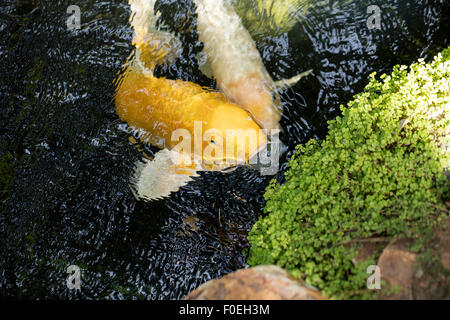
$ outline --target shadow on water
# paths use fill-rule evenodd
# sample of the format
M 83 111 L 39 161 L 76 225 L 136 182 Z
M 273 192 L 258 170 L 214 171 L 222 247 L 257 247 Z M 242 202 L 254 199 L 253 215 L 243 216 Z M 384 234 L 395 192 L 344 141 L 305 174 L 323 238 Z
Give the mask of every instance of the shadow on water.
M 113 108 L 114 80 L 131 51 L 131 31 L 128 21 L 130 12 L 126 1 L 84 1 L 80 6 L 82 14 L 82 30 L 68 31 L 66 25 L 68 1 L 8 0 L 0 5 L 0 188 L 0 296 L 30 298 L 123 298 L 178 299 L 203 282 L 245 266 L 246 235 L 264 208 L 263 192 L 271 177 L 262 177 L 251 169 L 241 168 L 230 174 L 205 173 L 168 199 L 152 203 L 137 202 L 129 190 L 128 181 L 134 163 L 141 155 L 131 143 Z M 281 168 L 276 177 L 280 180 L 296 144 L 325 136 L 327 128 L 326 121 L 339 115 L 339 107 L 364 87 L 371 72 L 389 72 L 396 63 L 408 64 L 420 57 L 429 59 L 449 43 L 447 37 L 449 10 L 447 1 L 371 1 L 382 9 L 382 30 L 369 30 L 366 25 L 367 1 L 317 1 L 305 12 L 299 11 L 297 25 L 287 34 L 255 37 L 268 70 L 277 81 L 313 67 L 314 74 L 282 94 L 285 108 L 282 124 L 284 131 L 282 139 L 288 150 L 281 160 Z M 195 10 L 191 1 L 160 0 L 158 4 L 166 23 L 178 33 L 184 44 L 183 56 L 174 65 L 157 68 L 158 75 L 192 81 L 211 87 L 215 84 L 199 72 L 195 56 L 201 49 L 195 30 Z M 72 291 L 66 288 L 67 266 L 75 264 L 82 268 L 82 291 Z

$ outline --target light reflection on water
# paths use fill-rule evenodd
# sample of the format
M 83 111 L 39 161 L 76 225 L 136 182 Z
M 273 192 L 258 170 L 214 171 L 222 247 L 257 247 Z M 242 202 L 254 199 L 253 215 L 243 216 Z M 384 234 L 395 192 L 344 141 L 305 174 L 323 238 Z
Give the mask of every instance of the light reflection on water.
M 127 186 L 133 164 L 141 155 L 128 141 L 128 136 L 114 111 L 114 79 L 132 50 L 127 1 L 86 1 L 81 5 L 82 29 L 74 32 L 67 31 L 65 23 L 68 1 L 9 0 L 0 4 L 0 104 L 1 108 L 0 147 L 0 295 L 30 298 L 122 298 L 177 299 L 205 281 L 245 266 L 246 235 L 259 215 L 263 213 L 263 191 L 272 177 L 262 177 L 250 169 L 241 168 L 231 174 L 205 173 L 169 199 L 153 203 L 136 202 Z M 277 178 L 281 180 L 287 159 L 292 155 L 295 145 L 310 138 L 323 138 L 326 133 L 326 122 L 339 114 L 339 107 L 364 87 L 371 72 L 387 72 L 397 63 L 408 64 L 419 57 L 429 58 L 448 44 L 448 19 L 440 21 L 439 16 L 448 16 L 448 8 L 439 1 L 371 1 L 382 9 L 382 30 L 367 30 L 366 0 L 349 1 L 315 1 L 308 11 L 299 10 L 299 22 L 289 33 L 254 36 L 267 68 L 275 80 L 289 77 L 313 67 L 314 74 L 282 94 L 285 110 L 282 122 L 284 130 L 282 140 L 289 150 L 283 157 Z M 166 23 L 178 33 L 184 45 L 183 57 L 172 65 L 158 68 L 157 74 L 210 86 L 215 84 L 199 72 L 196 57 L 202 46 L 196 40 L 194 7 L 191 1 L 160 0 L 158 4 Z M 70 291 L 65 287 L 66 269 L 72 263 L 83 268 L 81 293 Z

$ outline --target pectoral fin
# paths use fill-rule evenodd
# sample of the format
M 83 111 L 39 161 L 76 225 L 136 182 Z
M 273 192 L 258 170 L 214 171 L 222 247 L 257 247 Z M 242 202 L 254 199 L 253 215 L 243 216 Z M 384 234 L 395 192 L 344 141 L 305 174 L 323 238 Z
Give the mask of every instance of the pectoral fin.
M 297 83 L 304 77 L 308 76 L 313 70 L 311 69 L 309 70 L 304 72 L 300 74 L 289 79 L 283 79 L 276 82 L 275 81 L 275 85 L 278 92 L 279 91 L 287 89 L 293 86 Z
M 195 165 L 186 165 L 183 163 L 177 165 L 175 159 L 183 156 L 174 151 L 170 151 L 167 149 L 163 149 L 156 154 L 154 160 L 145 159 L 137 163 L 134 174 L 130 180 L 131 189 L 138 200 L 145 200 L 150 201 L 168 197 L 171 193 L 179 190 L 179 188 L 187 184 L 195 176 L 199 176 L 196 172 L 200 169 Z

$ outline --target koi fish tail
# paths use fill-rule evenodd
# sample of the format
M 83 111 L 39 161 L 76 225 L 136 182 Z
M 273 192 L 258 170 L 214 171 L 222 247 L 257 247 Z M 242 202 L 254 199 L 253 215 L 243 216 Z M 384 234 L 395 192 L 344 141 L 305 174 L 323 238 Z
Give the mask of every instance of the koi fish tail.
M 130 9 L 131 9 L 130 23 L 134 30 L 133 44 L 136 46 L 136 53 L 131 62 L 133 66 L 138 66 L 142 71 L 153 72 L 156 66 L 169 61 L 172 62 L 178 57 L 181 51 L 181 42 L 175 35 L 168 31 L 168 27 L 158 21 L 161 15 L 161 13 L 155 9 L 156 0 L 129 0 Z

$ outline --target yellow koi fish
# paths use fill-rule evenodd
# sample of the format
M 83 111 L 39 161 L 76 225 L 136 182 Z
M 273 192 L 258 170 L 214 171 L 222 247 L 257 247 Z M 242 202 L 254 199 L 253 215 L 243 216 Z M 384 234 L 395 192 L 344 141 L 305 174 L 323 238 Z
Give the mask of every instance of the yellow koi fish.
M 280 129 L 279 123 L 282 112 L 281 100 L 278 94 L 278 90 L 294 85 L 304 76 L 309 74 L 311 70 L 287 80 L 282 80 L 276 83 L 267 72 L 255 43 L 248 31 L 243 25 L 240 18 L 229 3 L 223 0 L 194 0 L 197 10 L 197 28 L 199 39 L 204 45 L 203 51 L 206 58 L 202 71 L 207 75 L 215 78 L 220 89 L 226 97 L 251 113 L 256 122 L 264 129 Z
M 191 82 L 154 77 L 153 72 L 156 66 L 173 58 L 179 42 L 173 35 L 156 27 L 156 22 L 159 16 L 154 10 L 155 0 L 129 0 L 132 12 L 131 23 L 135 32 L 133 41 L 136 48 L 136 53 L 127 64 L 126 69 L 119 81 L 115 96 L 116 111 L 120 118 L 125 121 L 133 128 L 144 132 L 143 139 L 147 142 L 162 149 L 155 156 L 154 160 L 146 160 L 138 164 L 132 180 L 132 188 L 137 198 L 151 200 L 165 197 L 190 181 L 197 171 L 208 170 L 222 170 L 235 164 L 246 163 L 267 144 L 267 137 L 248 112 L 228 101 L 222 93 L 212 91 Z

